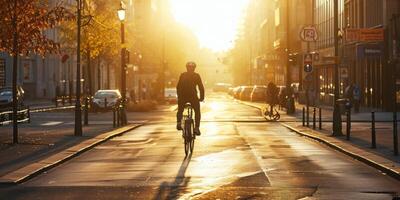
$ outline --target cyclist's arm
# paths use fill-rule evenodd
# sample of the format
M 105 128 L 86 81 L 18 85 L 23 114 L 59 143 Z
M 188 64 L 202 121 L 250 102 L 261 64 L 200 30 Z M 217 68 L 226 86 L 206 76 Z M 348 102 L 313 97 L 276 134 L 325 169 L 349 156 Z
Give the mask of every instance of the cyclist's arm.
M 203 101 L 204 99 L 204 94 L 205 96 L 204 92 L 205 94 L 204 90 L 204 86 L 201 79 L 200 74 L 198 77 L 198 82 L 197 84 L 199 88 L 200 94 L 200 101 Z
M 180 76 L 176 87 L 178 99 L 181 95 L 182 81 L 181 82 L 182 78 L 182 73 Z

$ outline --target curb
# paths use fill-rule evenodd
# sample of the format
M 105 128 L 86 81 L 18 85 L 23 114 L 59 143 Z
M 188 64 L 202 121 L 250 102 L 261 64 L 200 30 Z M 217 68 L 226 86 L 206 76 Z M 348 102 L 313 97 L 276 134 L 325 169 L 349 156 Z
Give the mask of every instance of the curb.
M 307 137 L 314 140 L 322 143 L 333 149 L 338 151 L 346 155 L 378 170 L 379 170 L 384 173 L 397 180 L 400 180 L 400 171 L 398 171 L 394 169 L 389 166 L 384 165 L 366 157 L 351 151 L 330 142 L 320 137 L 309 134 L 301 131 L 289 125 L 282 122 L 280 122 L 283 126 L 296 133 L 301 136 Z M 262 113 L 262 108 L 261 108 L 257 106 L 246 102 L 240 101 L 238 102 L 255 108 L 258 108 Z M 393 161 L 387 160 L 387 163 L 393 163 Z M 381 157 L 382 158 L 386 160 L 385 158 Z M 378 157 L 380 157 L 379 154 Z
M 46 112 L 51 111 L 64 110 L 73 109 L 76 107 L 72 105 L 73 106 L 68 106 L 54 107 L 38 108 L 33 108 L 31 109 L 31 113 Z
M 90 139 L 81 142 L 81 143 L 59 152 L 59 153 L 50 156 L 40 161 L 35 162 L 0 177 L 0 185 L 14 185 L 19 184 L 31 179 L 45 171 L 53 168 L 67 161 L 72 159 L 98 145 L 110 139 L 121 135 L 127 132 L 136 129 L 144 124 L 135 124 L 133 125 L 128 125 L 102 134 Z
M 392 177 L 398 180 L 400 180 L 400 172 L 396 171 L 396 170 L 384 165 L 367 158 L 351 151 L 334 144 L 324 139 L 317 136 L 313 136 L 313 135 L 303 132 L 291 126 L 284 123 L 280 123 L 284 126 L 299 135 L 307 137 L 322 143 L 328 146 L 333 149 L 334 149 L 351 157 L 368 165 L 375 168 Z

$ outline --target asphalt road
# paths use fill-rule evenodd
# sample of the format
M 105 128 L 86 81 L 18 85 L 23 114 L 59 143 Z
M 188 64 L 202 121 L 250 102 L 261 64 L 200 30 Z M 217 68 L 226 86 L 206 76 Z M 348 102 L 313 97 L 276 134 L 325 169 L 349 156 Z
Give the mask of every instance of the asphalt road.
M 366 165 L 330 149 L 321 144 L 299 136 L 277 123 L 265 122 L 258 110 L 239 104 L 223 94 L 210 94 L 202 106 L 203 122 L 201 127 L 202 135 L 196 139 L 194 153 L 191 157 L 185 158 L 182 136 L 175 129 L 174 112 L 158 112 L 164 116 L 159 116 L 144 126 L 104 143 L 81 155 L 25 183 L 15 186 L 1 187 L 0 192 L 0 199 L 375 199 L 390 199 L 400 193 L 400 183 L 393 179 Z

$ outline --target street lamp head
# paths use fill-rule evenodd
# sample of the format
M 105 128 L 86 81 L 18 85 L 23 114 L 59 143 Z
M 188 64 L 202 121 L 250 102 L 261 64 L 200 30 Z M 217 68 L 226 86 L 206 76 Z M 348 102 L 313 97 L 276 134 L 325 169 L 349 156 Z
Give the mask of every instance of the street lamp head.
M 121 22 L 125 20 L 126 12 L 125 8 L 123 8 L 122 3 L 120 7 L 117 11 L 118 15 L 118 17 Z

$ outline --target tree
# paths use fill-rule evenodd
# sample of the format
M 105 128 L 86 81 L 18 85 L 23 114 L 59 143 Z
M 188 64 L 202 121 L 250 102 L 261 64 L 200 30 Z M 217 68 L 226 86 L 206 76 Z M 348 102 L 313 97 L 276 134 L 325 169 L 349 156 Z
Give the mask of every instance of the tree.
M 63 7 L 60 4 L 56 5 L 49 5 L 40 0 L 0 0 L 0 50 L 13 56 L 13 74 L 12 78 L 13 94 L 13 143 L 18 143 L 18 129 L 17 112 L 18 108 L 17 101 L 17 87 L 16 83 L 17 79 L 17 67 L 18 55 L 23 54 L 27 55 L 32 54 L 38 54 L 43 56 L 47 53 L 57 53 L 59 49 L 59 44 L 46 37 L 43 31 L 53 28 L 62 21 L 72 18 L 72 15 Z
M 86 0 L 84 2 L 83 23 L 82 46 L 81 53 L 86 59 L 86 70 L 84 70 L 87 95 L 93 95 L 93 90 L 94 86 L 92 77 L 94 70 L 92 70 L 92 60 L 97 58 L 98 66 L 101 60 L 111 63 L 114 60 L 106 58 L 114 58 L 118 55 L 120 46 L 119 35 L 119 22 L 116 13 L 119 3 L 106 0 L 100 0 L 94 1 Z M 68 49 L 70 45 L 74 43 L 76 34 L 76 24 L 71 22 L 67 22 L 62 25 L 61 32 L 62 49 Z

